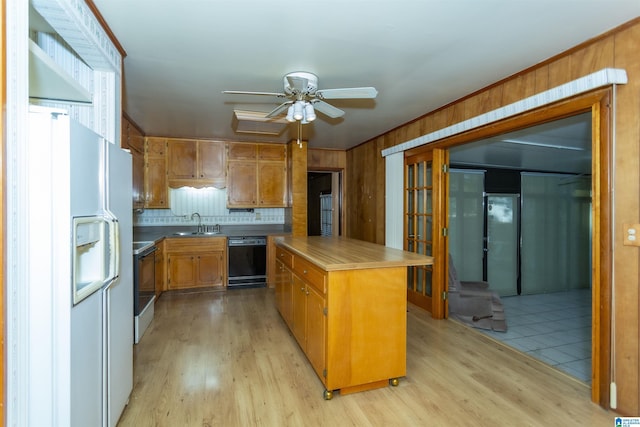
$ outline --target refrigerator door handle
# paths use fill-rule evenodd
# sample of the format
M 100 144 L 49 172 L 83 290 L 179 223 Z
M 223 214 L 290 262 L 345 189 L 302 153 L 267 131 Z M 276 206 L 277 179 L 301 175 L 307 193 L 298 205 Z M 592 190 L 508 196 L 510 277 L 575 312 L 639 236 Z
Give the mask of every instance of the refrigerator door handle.
M 120 274 L 120 229 L 118 219 L 112 216 L 111 216 L 107 222 L 109 229 L 109 274 L 106 281 L 106 284 L 110 284 L 118 278 Z

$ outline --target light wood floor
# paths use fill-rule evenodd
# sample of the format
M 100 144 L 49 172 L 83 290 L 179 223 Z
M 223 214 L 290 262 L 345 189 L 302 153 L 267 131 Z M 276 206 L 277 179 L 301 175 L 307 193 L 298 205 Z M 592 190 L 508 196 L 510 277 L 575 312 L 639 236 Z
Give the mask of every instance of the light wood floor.
M 450 426 L 454 425 L 495 426 L 540 426 L 563 425 L 598 426 L 613 425 L 614 413 L 606 411 L 590 402 L 590 389 L 583 384 L 531 358 L 494 341 L 488 337 L 452 321 L 434 321 L 427 312 L 410 305 L 408 315 L 407 375 L 398 386 L 341 396 L 337 392 L 331 401 L 322 400 L 323 386 L 275 309 L 273 290 L 263 288 L 212 292 L 163 294 L 155 306 L 155 318 L 134 353 L 134 390 L 118 426 L 417 426 Z

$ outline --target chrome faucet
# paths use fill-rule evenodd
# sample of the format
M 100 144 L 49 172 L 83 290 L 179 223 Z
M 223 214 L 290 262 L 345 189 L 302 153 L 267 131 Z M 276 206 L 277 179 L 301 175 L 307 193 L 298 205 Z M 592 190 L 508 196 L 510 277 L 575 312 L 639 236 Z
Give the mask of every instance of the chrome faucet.
M 192 214 L 191 217 L 192 221 L 194 218 L 194 216 L 197 216 L 198 218 L 197 232 L 200 233 L 202 232 L 202 226 L 201 217 L 199 213 L 196 212 Z

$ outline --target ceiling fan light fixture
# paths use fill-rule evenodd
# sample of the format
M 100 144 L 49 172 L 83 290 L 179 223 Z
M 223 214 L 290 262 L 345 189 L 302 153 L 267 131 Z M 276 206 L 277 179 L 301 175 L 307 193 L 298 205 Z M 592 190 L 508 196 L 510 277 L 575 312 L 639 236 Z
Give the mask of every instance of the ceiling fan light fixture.
M 287 121 L 291 123 L 291 122 L 295 122 L 296 120 L 294 117 L 294 106 L 292 105 L 291 104 L 288 108 L 286 118 Z
M 316 116 L 313 105 L 310 103 L 306 103 L 305 106 L 304 110 L 305 116 L 306 121 L 309 122 L 316 120 Z
M 303 103 L 299 101 L 296 101 L 293 106 L 293 118 L 298 121 L 301 121 L 304 117 L 304 110 Z

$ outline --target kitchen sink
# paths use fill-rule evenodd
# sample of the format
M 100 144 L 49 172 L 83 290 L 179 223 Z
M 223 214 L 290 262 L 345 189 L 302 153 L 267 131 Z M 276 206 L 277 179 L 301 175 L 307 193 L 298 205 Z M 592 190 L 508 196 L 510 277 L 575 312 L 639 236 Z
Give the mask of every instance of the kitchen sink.
M 204 236 L 221 234 L 218 232 L 188 232 L 184 231 L 186 232 L 177 232 L 173 233 L 174 235 L 181 236 Z

